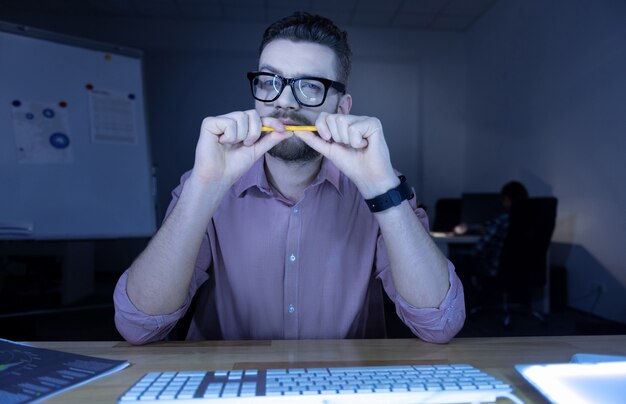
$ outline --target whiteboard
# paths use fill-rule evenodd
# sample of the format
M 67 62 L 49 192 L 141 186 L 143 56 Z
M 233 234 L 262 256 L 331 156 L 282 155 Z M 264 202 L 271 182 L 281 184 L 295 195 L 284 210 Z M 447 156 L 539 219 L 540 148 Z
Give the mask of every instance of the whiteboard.
M 89 239 L 148 236 L 154 233 L 156 226 L 155 195 L 146 125 L 142 71 L 142 53 L 135 51 L 0 22 L 0 239 Z

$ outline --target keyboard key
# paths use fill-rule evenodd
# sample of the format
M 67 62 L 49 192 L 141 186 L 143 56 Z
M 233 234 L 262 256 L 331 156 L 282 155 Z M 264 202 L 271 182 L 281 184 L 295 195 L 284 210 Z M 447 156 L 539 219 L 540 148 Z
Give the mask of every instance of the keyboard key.
M 228 379 L 230 380 L 237 379 L 241 379 L 243 376 L 243 371 L 239 370 L 233 370 L 235 371 L 231 371 L 228 375 Z
M 160 400 L 173 400 L 176 396 L 176 394 L 162 394 L 158 396 L 159 401 Z

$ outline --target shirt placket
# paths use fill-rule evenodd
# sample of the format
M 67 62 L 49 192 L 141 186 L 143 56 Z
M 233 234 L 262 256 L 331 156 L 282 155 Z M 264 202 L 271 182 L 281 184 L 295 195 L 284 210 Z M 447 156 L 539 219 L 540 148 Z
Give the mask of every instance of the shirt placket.
M 298 339 L 298 322 L 300 309 L 298 299 L 298 278 L 300 258 L 299 251 L 302 221 L 301 216 L 302 214 L 300 206 L 292 206 L 287 233 L 287 241 L 285 263 L 284 290 L 285 301 L 284 302 L 284 337 L 287 339 Z

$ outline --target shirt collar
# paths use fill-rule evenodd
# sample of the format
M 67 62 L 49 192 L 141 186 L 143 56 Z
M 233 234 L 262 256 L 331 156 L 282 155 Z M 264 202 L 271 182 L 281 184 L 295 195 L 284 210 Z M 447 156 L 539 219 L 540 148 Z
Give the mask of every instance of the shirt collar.
M 259 158 L 253 165 L 233 186 L 233 191 L 237 197 L 241 197 L 250 188 L 255 187 L 268 195 L 272 195 L 272 188 L 267 178 L 264 167 L 265 158 Z M 311 186 L 317 185 L 327 181 L 332 184 L 339 194 L 342 195 L 340 184 L 340 170 L 331 162 L 327 159 L 323 158 L 321 169 Z

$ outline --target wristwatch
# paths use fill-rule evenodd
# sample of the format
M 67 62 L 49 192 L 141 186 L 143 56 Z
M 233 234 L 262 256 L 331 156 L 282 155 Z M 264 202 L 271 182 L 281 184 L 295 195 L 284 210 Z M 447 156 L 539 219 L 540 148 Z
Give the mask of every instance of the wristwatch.
M 415 196 L 411 188 L 406 181 L 406 177 L 402 175 L 399 178 L 401 182 L 398 186 L 382 194 L 370 199 L 365 200 L 371 212 L 379 212 L 397 206 L 405 200 L 410 200 Z

